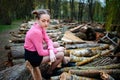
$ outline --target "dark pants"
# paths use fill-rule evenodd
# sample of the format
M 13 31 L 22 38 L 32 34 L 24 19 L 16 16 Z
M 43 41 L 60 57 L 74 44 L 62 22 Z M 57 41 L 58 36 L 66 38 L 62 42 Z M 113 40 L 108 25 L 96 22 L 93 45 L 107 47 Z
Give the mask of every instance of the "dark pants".
M 25 55 L 24 53 L 25 60 L 28 60 L 33 67 L 37 67 L 40 66 L 41 62 L 43 58 L 43 56 L 38 55 L 38 52 L 36 51 L 30 51 L 26 49 L 25 50 Z

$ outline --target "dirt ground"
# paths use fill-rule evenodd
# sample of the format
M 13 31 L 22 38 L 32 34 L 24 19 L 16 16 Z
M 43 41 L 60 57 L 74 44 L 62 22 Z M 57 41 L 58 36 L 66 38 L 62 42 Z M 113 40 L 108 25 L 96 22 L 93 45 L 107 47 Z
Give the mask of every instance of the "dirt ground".
M 17 28 L 7 31 L 5 31 L 1 33 L 0 34 L 0 71 L 3 70 L 9 66 L 4 65 L 6 64 L 5 63 L 8 59 L 7 60 L 7 55 L 8 51 L 4 49 L 6 48 L 4 48 L 6 44 L 7 46 L 9 43 L 9 41 L 8 41 L 10 38 L 10 34 L 8 34 L 12 31 L 15 31 Z

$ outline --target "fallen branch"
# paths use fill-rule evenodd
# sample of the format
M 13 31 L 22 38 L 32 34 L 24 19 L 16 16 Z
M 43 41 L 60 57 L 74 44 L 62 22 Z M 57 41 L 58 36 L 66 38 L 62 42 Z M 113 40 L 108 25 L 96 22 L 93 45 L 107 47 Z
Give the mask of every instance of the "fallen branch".
M 101 52 L 103 53 L 98 53 L 98 54 L 88 59 L 84 60 L 81 62 L 77 62 L 76 65 L 79 66 L 87 63 L 92 61 L 94 59 L 101 56 L 110 54 L 112 50 L 107 50 L 105 51 Z
M 94 59 L 100 56 L 100 54 L 98 54 L 88 59 L 86 59 L 80 62 L 76 62 L 76 65 L 79 66 L 90 62 Z

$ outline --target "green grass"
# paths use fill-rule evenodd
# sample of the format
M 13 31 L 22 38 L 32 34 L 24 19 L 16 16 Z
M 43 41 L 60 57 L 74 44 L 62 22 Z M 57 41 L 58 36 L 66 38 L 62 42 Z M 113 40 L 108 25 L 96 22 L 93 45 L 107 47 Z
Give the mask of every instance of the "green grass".
M 11 25 L 0 25 L 0 33 L 10 30 L 17 28 L 19 28 L 21 23 L 22 23 L 22 20 L 16 20 L 18 21 L 13 21 Z

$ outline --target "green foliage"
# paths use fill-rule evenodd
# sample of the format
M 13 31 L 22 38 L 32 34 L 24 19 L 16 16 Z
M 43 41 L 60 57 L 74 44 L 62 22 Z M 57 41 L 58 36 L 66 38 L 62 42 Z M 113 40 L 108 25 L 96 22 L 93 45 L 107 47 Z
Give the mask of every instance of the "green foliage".
M 31 12 L 33 9 L 33 0 L 0 0 L 0 24 L 9 24 L 9 26 L 12 22 L 12 20 L 17 19 L 26 19 L 26 16 L 28 20 L 28 17 L 31 17 Z
M 119 0 L 106 0 L 106 9 L 107 13 L 106 22 L 106 29 L 107 31 L 111 31 L 112 29 L 111 25 L 113 24 L 116 25 L 120 25 L 120 13 L 119 15 L 120 11 L 120 4 Z
M 107 31 L 111 31 L 111 27 L 110 27 L 112 23 L 113 17 L 113 13 L 115 13 L 111 10 L 113 10 L 113 7 L 111 7 L 112 4 L 109 0 L 105 2 L 107 3 L 106 6 L 107 4 L 106 8 L 107 12 L 106 23 L 106 29 Z
M 113 24 L 120 24 L 120 14 L 119 16 L 120 10 L 120 1 L 118 0 L 106 0 L 106 7 L 103 7 L 100 2 L 100 0 L 11 0 L 0 0 L 0 24 L 11 24 L 13 19 L 21 19 L 30 20 L 28 19 L 32 18 L 31 13 L 32 10 L 41 8 L 50 9 L 51 14 L 51 18 L 62 19 L 72 19 L 77 20 L 81 22 L 87 21 L 100 22 L 105 22 L 106 20 L 106 29 L 107 31 L 111 31 L 112 28 L 110 27 L 112 23 Z
M 96 1 L 95 0 L 94 7 L 94 16 L 93 17 L 94 21 L 99 22 L 103 22 L 104 20 L 104 15 L 103 17 L 104 13 L 104 9 L 101 5 L 100 2 Z
M 68 1 L 64 0 L 66 1 L 62 1 L 61 5 L 62 3 L 61 10 L 62 10 L 61 13 L 62 17 L 60 17 L 65 19 L 70 17 L 69 11 L 70 11 L 68 8 L 69 4 L 68 6 Z
M 22 22 L 21 20 L 16 20 L 18 21 L 12 21 L 14 22 L 10 25 L 0 25 L 0 33 L 10 30 L 14 28 L 19 28 L 19 27 Z
M 10 1 L 6 0 L 0 0 L 0 24 L 7 24 L 7 25 L 11 24 L 12 19 L 11 18 L 11 7 L 7 6 L 10 4 Z

